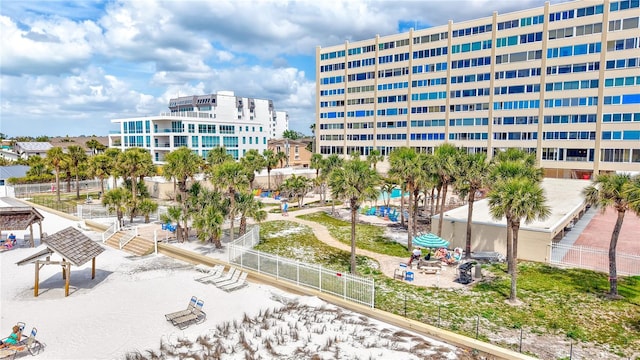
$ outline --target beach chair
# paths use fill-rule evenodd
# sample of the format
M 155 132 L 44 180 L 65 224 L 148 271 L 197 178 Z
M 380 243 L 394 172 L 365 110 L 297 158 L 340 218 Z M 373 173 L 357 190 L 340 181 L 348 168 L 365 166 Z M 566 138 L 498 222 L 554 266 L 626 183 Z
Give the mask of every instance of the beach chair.
M 233 269 L 236 270 L 232 273 L 230 278 L 224 279 L 214 280 L 209 283 L 212 283 L 217 287 L 225 285 L 236 282 L 239 279 L 243 272 L 238 269 Z
M 31 331 L 29 336 L 24 336 L 16 345 L 12 345 L 6 348 L 0 349 L 0 359 L 13 359 L 19 354 L 26 352 L 28 352 L 32 355 L 36 355 L 44 349 L 44 345 L 35 339 L 37 332 L 37 328 L 34 327 Z M 25 323 L 18 323 L 19 327 L 21 325 L 23 330 Z
M 196 306 L 192 309 L 190 313 L 172 320 L 172 324 L 182 330 L 194 323 L 197 324 L 202 322 L 206 320 L 206 314 L 202 310 L 204 304 L 204 300 L 198 300 Z
M 190 314 L 197 304 L 197 298 L 194 296 L 192 296 L 190 301 L 186 309 L 174 312 L 168 314 L 164 314 L 167 321 L 171 321 L 174 319 Z
M 216 278 L 212 278 L 205 281 L 202 283 L 213 284 L 217 286 L 216 284 L 231 280 L 233 277 L 236 271 L 238 272 L 240 271 L 235 268 L 231 267 L 227 272 Z
M 206 275 L 195 278 L 196 281 L 205 282 L 209 280 L 210 279 L 214 279 L 218 277 L 222 276 L 224 269 L 224 265 L 217 265 L 212 268 L 210 268 L 203 273 Z
M 248 274 L 245 272 L 241 271 L 237 271 L 234 278 L 228 281 L 216 284 L 217 287 L 223 289 L 228 286 L 232 286 L 238 283 L 245 282 Z
M 227 292 L 229 292 L 235 290 L 236 290 L 245 286 L 248 284 L 246 280 L 248 274 L 245 272 L 243 272 L 237 282 L 223 286 L 218 287 Z

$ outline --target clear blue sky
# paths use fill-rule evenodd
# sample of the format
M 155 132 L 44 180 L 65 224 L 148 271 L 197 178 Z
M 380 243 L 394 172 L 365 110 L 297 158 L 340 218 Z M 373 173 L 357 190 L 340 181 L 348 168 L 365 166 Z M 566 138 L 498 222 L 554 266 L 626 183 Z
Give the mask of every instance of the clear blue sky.
M 159 114 L 167 110 L 168 100 L 178 95 L 206 94 L 230 89 L 240 96 L 273 99 L 276 109 L 289 112 L 291 129 L 308 134 L 315 117 L 315 46 L 328 46 L 405 31 L 413 24 L 415 28 L 443 25 L 450 19 L 457 21 L 490 16 L 494 10 L 502 13 L 545 5 L 543 0 L 455 0 L 367 1 L 363 0 L 263 1 L 227 0 L 205 1 L 103 1 L 1 0 L 0 5 L 0 132 L 13 136 L 105 135 L 113 128 L 109 119 Z

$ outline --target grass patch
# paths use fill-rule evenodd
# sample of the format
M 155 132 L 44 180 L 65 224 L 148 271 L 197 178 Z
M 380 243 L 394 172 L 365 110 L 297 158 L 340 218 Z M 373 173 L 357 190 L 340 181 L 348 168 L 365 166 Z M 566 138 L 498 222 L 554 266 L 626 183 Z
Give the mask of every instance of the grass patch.
M 484 265 L 492 275 L 464 289 L 422 288 L 389 278 L 381 273 L 376 262 L 365 257 L 358 256 L 358 274 L 372 277 L 376 283 L 375 302 L 376 308 L 473 337 L 478 326 L 478 338 L 487 342 L 497 337 L 515 341 L 523 328 L 525 338 L 534 334 L 564 336 L 568 340 L 579 341 L 629 357 L 640 350 L 640 277 L 620 278 L 619 291 L 625 298 L 621 300 L 608 300 L 605 295 L 608 288 L 607 274 L 575 269 L 564 270 L 538 263 L 521 262 L 518 267 L 518 299 L 524 303 L 520 306 L 511 306 L 505 302 L 509 295 L 510 279 L 506 272 L 506 264 Z M 328 246 L 315 238 L 310 228 L 290 221 L 275 221 L 261 224 L 261 242 L 256 249 L 312 263 L 316 263 L 341 271 L 349 271 L 349 253 Z M 334 229 L 350 224 L 321 213 L 302 217 L 311 220 L 320 218 L 322 223 L 333 223 Z M 545 351 L 554 346 L 568 353 L 568 346 L 550 341 L 544 345 Z M 494 339 L 497 344 L 508 347 L 513 346 Z M 528 352 L 541 357 L 531 350 L 522 348 Z
M 392 240 L 386 237 L 384 229 L 380 226 L 363 224 L 356 224 L 356 245 L 358 249 L 363 249 L 387 255 L 401 257 L 409 257 L 410 253 L 407 247 Z M 315 213 L 299 216 L 299 218 L 316 222 L 326 227 L 334 238 L 347 245 L 351 245 L 351 223 L 347 221 L 336 219 L 328 215 L 324 212 L 320 211 Z
M 325 244 L 317 239 L 310 227 L 290 221 L 279 220 L 262 223 L 260 226 L 260 243 L 254 248 L 257 250 L 303 262 L 322 265 L 328 268 L 347 273 L 350 269 L 350 252 L 340 250 Z M 371 259 L 363 256 L 356 256 L 356 261 L 358 272 L 361 273 L 372 274 L 371 267 L 377 267 L 377 263 L 373 264 Z

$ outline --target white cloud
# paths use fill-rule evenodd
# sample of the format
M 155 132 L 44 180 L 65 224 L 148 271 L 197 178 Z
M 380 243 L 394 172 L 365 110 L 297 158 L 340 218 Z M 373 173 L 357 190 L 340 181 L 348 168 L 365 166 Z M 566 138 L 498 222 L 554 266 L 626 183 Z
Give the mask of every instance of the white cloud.
M 61 74 L 69 72 L 74 69 L 85 66 L 89 63 L 94 52 L 91 42 L 100 41 L 99 35 L 100 30 L 93 22 L 89 21 L 78 23 L 64 19 L 57 18 L 46 21 L 38 20 L 28 24 L 30 30 L 21 30 L 13 19 L 0 15 L 0 40 L 2 44 L 2 49 L 0 53 L 1 73 L 11 75 L 36 74 Z
M 113 0 L 105 3 L 99 1 L 74 3 L 46 2 L 5 2 L 0 10 L 0 40 L 2 44 L 0 76 L 2 132 L 11 135 L 106 133 L 110 127 L 109 119 L 158 113 L 166 110 L 170 98 L 182 94 L 201 94 L 231 89 L 240 96 L 273 99 L 277 110 L 289 111 L 291 128 L 307 133 L 315 117 L 315 96 L 314 59 L 316 46 L 328 46 L 397 33 L 400 21 L 415 21 L 421 24 L 444 25 L 450 19 L 457 22 L 480 17 L 490 17 L 494 9 L 501 13 L 544 5 L 544 0 L 490 0 L 380 1 L 358 0 L 317 1 L 305 0 L 237 1 L 233 0 L 203 1 Z

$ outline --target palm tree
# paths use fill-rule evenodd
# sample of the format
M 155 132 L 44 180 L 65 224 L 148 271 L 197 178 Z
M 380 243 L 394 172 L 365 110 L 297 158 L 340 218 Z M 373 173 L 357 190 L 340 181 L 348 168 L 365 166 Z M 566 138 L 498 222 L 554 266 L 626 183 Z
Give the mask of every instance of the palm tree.
M 487 160 L 486 154 L 483 153 L 465 154 L 460 157 L 460 172 L 456 178 L 455 187 L 459 192 L 461 197 L 467 197 L 468 207 L 466 233 L 465 258 L 468 259 L 471 257 L 471 235 L 473 214 L 473 210 L 476 194 L 480 190 L 487 186 L 488 180 L 488 175 L 490 171 L 490 164 Z
M 331 173 L 329 183 L 332 193 L 332 198 L 344 198 L 349 204 L 351 212 L 351 273 L 356 275 L 356 231 L 357 211 L 360 204 L 366 200 L 376 199 L 378 195 L 377 187 L 379 183 L 379 177 L 375 170 L 371 169 L 367 162 L 357 159 L 345 161 L 343 167 L 334 169 Z
M 289 154 L 286 153 L 282 151 L 278 151 L 275 156 L 278 160 L 280 169 L 281 168 L 283 168 L 285 164 L 285 162 L 288 158 Z
M 111 190 L 104 194 L 102 201 L 103 205 L 108 208 L 109 212 L 115 212 L 118 221 L 121 226 L 124 224 L 123 218 L 127 208 L 127 204 L 128 204 L 131 198 L 131 193 L 127 189 L 123 188 L 117 188 Z
M 229 211 L 230 225 L 230 241 L 234 241 L 234 219 L 237 210 L 235 204 L 235 193 L 239 190 L 244 190 L 248 188 L 249 182 L 245 171 L 240 163 L 233 161 L 228 161 L 219 165 L 215 170 L 214 176 L 212 180 L 222 188 L 227 188 L 227 194 L 230 201 Z
M 292 176 L 285 180 L 281 187 L 282 191 L 294 196 L 295 196 L 298 202 L 298 208 L 301 209 L 303 205 L 304 197 L 308 192 L 310 188 L 310 179 L 303 176 L 296 176 L 294 173 Z
M 79 175 L 79 169 L 81 165 L 87 158 L 86 154 L 83 148 L 77 145 L 70 145 L 67 149 L 70 161 L 71 168 L 75 171 L 76 195 L 77 200 L 80 198 Z
M 158 203 L 149 198 L 144 198 L 139 201 L 139 202 L 137 206 L 137 209 L 140 214 L 144 216 L 144 222 L 149 224 L 150 220 L 149 215 L 154 212 L 158 209 Z
M 137 181 L 139 177 L 149 174 L 150 171 L 153 167 L 153 162 L 150 153 L 144 149 L 140 148 L 127 148 L 119 157 L 118 166 L 122 174 L 127 176 L 131 183 L 133 201 L 135 202 L 137 197 Z
M 586 188 L 583 193 L 587 203 L 600 208 L 603 214 L 609 206 L 617 212 L 617 217 L 610 240 L 609 251 L 609 281 L 610 285 L 609 296 L 618 298 L 617 280 L 616 249 L 619 235 L 622 227 L 625 214 L 628 209 L 640 215 L 640 177 L 638 176 L 632 179 L 630 175 L 626 173 L 620 174 L 600 174 L 594 179 L 593 184 Z
M 89 140 L 85 143 L 85 144 L 88 148 L 92 150 L 92 155 L 96 155 L 99 151 L 102 151 L 106 149 L 106 146 L 100 143 L 97 139 L 93 138 Z
M 201 168 L 203 164 L 202 158 L 195 153 L 190 149 L 186 147 L 181 147 L 169 153 L 165 158 L 166 163 L 163 169 L 164 171 L 164 175 L 167 180 L 174 179 L 180 192 L 180 198 L 179 200 L 182 205 L 184 210 L 186 211 L 185 206 L 187 195 L 187 182 L 190 178 L 192 180 L 195 175 Z
M 116 148 L 109 148 L 105 151 L 104 155 L 108 156 L 110 160 L 108 170 L 109 168 L 108 175 L 113 177 L 112 187 L 114 190 L 117 186 L 117 179 L 120 175 L 118 165 L 117 167 L 119 157 L 122 152 Z
M 263 155 L 265 162 L 264 164 L 267 169 L 268 177 L 268 188 L 269 192 L 271 190 L 270 181 L 270 174 L 272 169 L 277 165 L 279 160 L 278 159 L 274 151 L 272 150 L 264 150 Z
M 240 162 L 245 169 L 246 170 L 250 189 L 253 190 L 254 186 L 255 176 L 256 178 L 256 172 L 260 171 L 264 166 L 265 161 L 263 156 L 255 149 L 249 149 L 240 160 Z
M 457 159 L 458 157 L 459 151 L 453 144 L 444 144 L 436 147 L 434 154 L 435 167 L 440 178 L 440 183 L 442 187 L 442 191 L 439 195 L 441 203 L 440 204 L 440 208 L 438 230 L 437 235 L 442 236 L 442 228 L 444 216 L 444 209 L 446 202 L 446 198 L 448 186 L 455 180 L 455 175 L 458 171 Z
M 489 174 L 489 183 L 494 184 L 507 180 L 517 178 L 524 178 L 539 184 L 542 180 L 542 169 L 535 166 L 535 156 L 527 153 L 520 149 L 509 148 L 505 151 L 497 154 L 495 158 Z M 513 247 L 513 254 L 514 258 L 518 259 L 518 239 L 514 236 Z M 509 273 L 513 270 L 510 266 Z
M 415 222 L 415 217 L 417 210 L 414 205 L 415 190 L 418 189 L 416 182 L 422 171 L 418 159 L 419 159 L 418 155 L 413 148 L 405 147 L 400 147 L 393 150 L 389 156 L 390 172 L 395 174 L 398 179 L 403 183 L 406 190 L 409 194 L 409 209 L 408 232 L 408 249 L 412 251 L 412 241 L 413 237 L 412 230 L 416 226 L 412 226 L 412 221 Z
M 336 169 L 341 168 L 344 162 L 342 158 L 335 154 L 332 154 L 324 160 L 322 169 L 320 174 L 323 179 L 325 184 L 329 181 L 332 172 Z M 333 215 L 335 212 L 335 199 L 332 195 L 332 205 L 331 214 Z M 326 185 L 322 188 L 326 189 Z M 324 193 L 323 196 L 324 198 Z
M 57 201 L 60 202 L 60 173 L 62 165 L 65 161 L 66 157 L 61 147 L 53 147 L 47 151 L 46 162 L 52 166 L 55 172 L 56 184 L 56 191 Z
M 224 147 L 217 147 L 213 149 L 207 153 L 206 162 L 210 167 L 214 167 L 223 163 L 229 160 L 233 160 L 233 157 L 228 153 L 226 148 Z
M 176 239 L 181 242 L 185 241 L 187 237 L 187 231 L 183 231 L 181 223 L 186 216 L 183 211 L 183 209 L 179 206 L 172 206 L 167 208 L 167 212 L 160 215 L 160 218 L 162 222 L 167 224 L 172 223 L 176 223 Z
M 244 193 L 240 192 L 236 194 L 236 205 L 237 211 L 241 216 L 240 220 L 239 233 L 238 235 L 241 236 L 245 234 L 247 229 L 247 217 L 253 218 L 257 222 L 261 222 L 267 219 L 267 212 L 263 210 L 264 204 L 258 200 L 250 193 Z
M 198 230 L 197 237 L 202 241 L 211 241 L 217 249 L 223 248 L 220 240 L 222 233 L 222 227 L 225 215 L 224 211 L 213 203 L 207 203 L 202 210 L 195 214 L 193 218 L 193 226 Z
M 514 255 L 515 241 L 517 238 L 522 218 L 528 223 L 536 219 L 543 219 L 549 216 L 550 211 L 547 205 L 543 190 L 539 183 L 535 182 L 530 179 L 522 177 L 517 177 L 509 179 L 503 180 L 494 185 L 488 196 L 489 198 L 490 213 L 494 219 L 506 218 L 507 238 L 507 259 L 511 276 L 510 302 L 517 302 L 517 296 L 516 292 L 517 286 L 517 259 Z
M 104 187 L 104 181 L 107 176 L 109 176 L 112 167 L 111 164 L 111 158 L 104 154 L 99 154 L 90 158 L 89 162 L 91 175 L 100 179 L 101 190 L 101 194 L 105 194 Z
M 320 177 L 319 176 L 320 171 L 323 165 L 323 157 L 322 155 L 318 153 L 313 153 L 310 159 L 310 168 L 316 170 L 316 178 Z
M 377 163 L 384 161 L 384 155 L 381 155 L 380 151 L 376 149 L 372 149 L 367 156 L 367 160 L 374 170 L 377 170 Z

